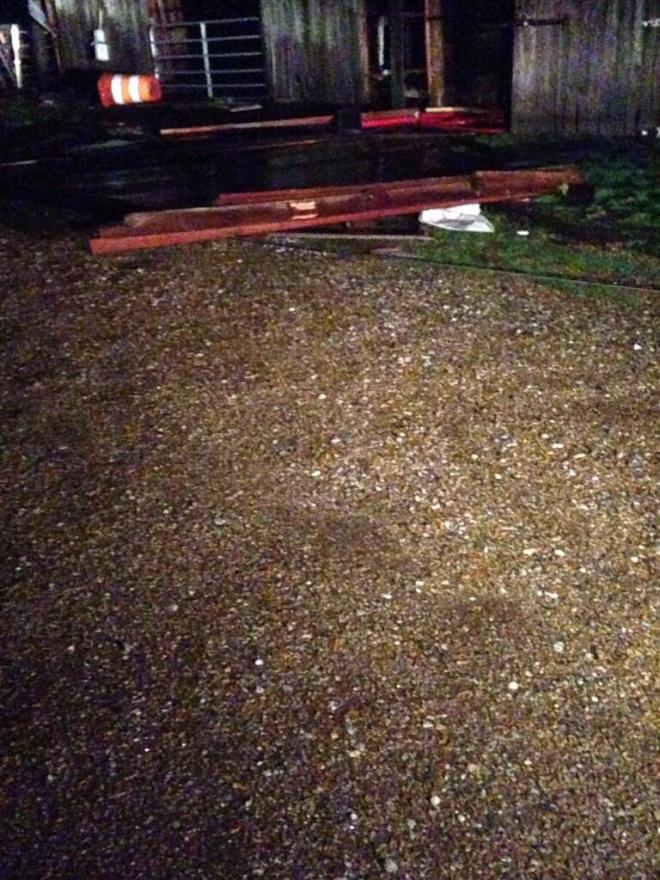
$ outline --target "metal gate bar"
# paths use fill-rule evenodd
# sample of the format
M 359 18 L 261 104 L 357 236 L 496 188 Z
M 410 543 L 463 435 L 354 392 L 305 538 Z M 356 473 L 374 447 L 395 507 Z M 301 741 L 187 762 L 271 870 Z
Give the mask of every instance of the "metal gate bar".
M 204 91 L 209 99 L 219 96 L 231 97 L 232 92 L 256 98 L 266 97 L 267 89 L 261 20 L 257 15 L 222 19 L 168 23 L 150 26 L 150 43 L 156 74 L 165 90 Z M 245 33 L 232 33 L 231 28 L 244 27 Z M 252 63 L 246 60 L 246 66 L 242 66 L 242 59 L 252 59 Z M 249 45 L 258 43 L 253 52 Z M 255 59 L 261 59 L 261 64 L 257 67 Z M 233 81 L 227 81 L 226 76 L 231 76 Z

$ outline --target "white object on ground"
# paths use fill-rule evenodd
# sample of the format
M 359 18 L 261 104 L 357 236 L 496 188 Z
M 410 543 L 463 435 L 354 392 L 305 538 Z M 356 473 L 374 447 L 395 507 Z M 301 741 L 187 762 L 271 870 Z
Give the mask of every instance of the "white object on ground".
M 419 216 L 419 221 L 424 224 L 438 228 L 456 231 L 485 232 L 494 232 L 494 228 L 491 222 L 481 214 L 481 206 L 477 203 L 472 203 L 446 208 L 429 209 L 422 212 Z

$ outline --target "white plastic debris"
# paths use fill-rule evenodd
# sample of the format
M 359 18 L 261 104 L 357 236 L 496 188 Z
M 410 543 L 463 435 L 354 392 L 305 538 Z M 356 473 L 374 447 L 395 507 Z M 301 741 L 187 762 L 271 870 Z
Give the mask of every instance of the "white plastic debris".
M 481 205 L 476 203 L 445 208 L 429 209 L 422 212 L 419 216 L 420 223 L 437 228 L 455 231 L 484 232 L 494 232 L 494 227 L 490 221 L 481 214 Z

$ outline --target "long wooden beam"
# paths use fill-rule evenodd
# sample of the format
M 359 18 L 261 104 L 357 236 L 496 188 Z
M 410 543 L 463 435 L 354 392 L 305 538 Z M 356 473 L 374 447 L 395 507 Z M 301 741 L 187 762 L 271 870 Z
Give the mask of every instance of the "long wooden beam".
M 160 135 L 166 138 L 186 138 L 203 137 L 214 134 L 228 133 L 255 130 L 267 130 L 285 128 L 315 127 L 331 124 L 333 115 L 321 115 L 296 118 L 235 123 L 212 124 L 201 126 L 166 128 L 160 129 Z
M 437 187 L 445 187 L 453 182 L 466 179 L 465 177 L 437 177 L 431 178 L 405 180 L 389 183 L 377 182 L 375 183 L 272 190 L 220 194 L 214 201 L 212 205 L 221 206 L 256 204 L 263 204 L 302 198 L 300 197 L 319 199 L 334 196 L 350 195 L 357 193 L 379 193 L 385 189 L 399 192 L 407 190 L 414 191 Z M 557 166 L 520 172 L 498 171 L 489 171 L 477 172 L 471 179 L 478 182 L 485 180 L 492 187 L 511 180 L 517 175 L 535 175 L 535 181 L 555 180 L 557 175 L 572 175 L 575 169 L 571 166 Z M 577 179 L 568 181 L 569 185 L 577 182 Z
M 520 200 L 554 191 L 563 186 L 581 184 L 582 180 L 576 168 L 568 167 L 522 171 L 483 171 L 472 175 L 345 187 L 292 190 L 236 196 L 234 203 L 201 208 L 129 214 L 121 225 L 102 229 L 90 243 L 91 251 L 96 255 L 239 236 L 261 235 L 276 232 L 415 213 L 434 207 L 449 206 L 477 201 L 488 202 Z
M 501 112 L 459 107 L 435 107 L 425 112 L 421 112 L 415 108 L 402 108 L 395 110 L 365 112 L 361 114 L 361 124 L 363 129 L 378 129 L 404 127 L 424 128 L 441 127 L 449 129 L 471 130 L 482 133 L 499 132 L 503 131 L 504 121 Z M 160 129 L 160 135 L 167 139 L 189 139 L 236 133 L 285 129 L 316 128 L 331 125 L 335 117 L 331 115 L 319 115 L 285 119 L 267 120 Z
M 217 134 L 257 130 L 271 130 L 276 129 L 317 127 L 331 124 L 335 118 L 332 114 L 232 123 L 214 124 L 202 126 L 169 128 L 160 129 L 160 135 L 167 138 L 179 138 L 202 137 L 212 134 Z M 361 114 L 362 125 L 368 127 L 370 123 L 381 121 L 385 123 L 389 120 L 393 123 L 404 124 L 407 120 L 413 125 L 420 112 L 415 108 L 402 108 L 404 109 L 365 112 Z M 458 108 L 446 108 L 454 112 Z M 469 110 L 470 114 L 481 112 Z

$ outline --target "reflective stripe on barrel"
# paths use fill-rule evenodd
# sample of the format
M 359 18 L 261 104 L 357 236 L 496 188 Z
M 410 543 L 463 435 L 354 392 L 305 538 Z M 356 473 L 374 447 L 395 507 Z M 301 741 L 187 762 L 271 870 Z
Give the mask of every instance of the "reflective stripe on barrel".
M 125 104 L 124 95 L 124 85 L 125 77 L 118 75 L 114 75 L 111 80 L 110 87 L 110 91 L 114 104 L 121 105 Z

